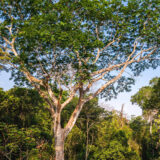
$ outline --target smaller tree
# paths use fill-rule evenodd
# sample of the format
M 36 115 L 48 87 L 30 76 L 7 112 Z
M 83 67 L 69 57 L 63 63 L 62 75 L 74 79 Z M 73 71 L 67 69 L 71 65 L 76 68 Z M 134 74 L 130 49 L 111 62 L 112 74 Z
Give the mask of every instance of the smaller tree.
M 131 99 L 132 102 L 137 104 L 141 107 L 143 112 L 143 116 L 148 122 L 148 124 L 146 124 L 144 135 L 143 139 L 141 136 L 142 150 L 142 156 L 143 158 L 148 160 L 157 158 L 159 154 L 159 150 L 160 144 L 159 139 L 160 135 L 159 131 L 159 124 L 160 106 L 160 78 L 156 78 L 158 77 L 154 78 L 150 81 L 149 86 L 142 87 Z M 132 123 L 131 127 L 132 129 L 132 127 L 134 123 Z
M 160 113 L 160 78 L 154 78 L 150 81 L 150 85 L 148 86 L 142 87 L 136 94 L 131 97 L 131 102 L 134 103 L 138 104 L 142 109 L 143 113 L 143 115 L 148 121 L 148 122 L 152 123 L 152 122 L 154 118 L 157 114 L 159 111 Z
M 85 104 L 77 121 L 77 126 L 79 126 L 85 133 L 86 140 L 85 147 L 85 160 L 87 160 L 89 155 L 90 150 L 89 149 L 95 141 L 96 137 L 98 131 L 96 125 L 97 127 L 97 124 L 101 123 L 104 117 L 106 112 L 105 113 L 104 109 L 99 106 L 98 105 L 98 98 L 95 98 Z

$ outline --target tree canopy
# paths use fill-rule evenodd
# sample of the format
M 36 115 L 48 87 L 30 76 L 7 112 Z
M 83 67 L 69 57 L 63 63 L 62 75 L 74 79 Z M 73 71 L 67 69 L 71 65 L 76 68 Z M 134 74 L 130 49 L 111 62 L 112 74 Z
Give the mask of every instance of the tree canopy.
M 56 84 L 60 89 L 63 86 L 72 88 L 74 84 L 83 81 L 86 83 L 86 89 L 90 89 L 94 82 L 99 81 L 101 76 L 105 78 L 108 81 L 117 76 L 117 71 L 122 69 L 125 65 L 130 67 L 136 75 L 141 71 L 150 66 L 155 67 L 158 65 L 157 61 L 152 59 L 155 54 L 151 53 L 157 53 L 159 49 L 159 20 L 159 4 L 157 0 L 151 1 L 129 1 L 125 2 L 121 1 L 96 1 L 77 1 L 61 0 L 56 2 L 47 0 L 31 1 L 14 1 L 6 0 L 1 2 L 1 7 L 0 11 L 1 17 L 1 52 L 4 56 L 5 62 L 9 60 L 9 64 L 14 68 L 13 75 L 16 77 L 14 82 L 19 83 L 20 77 L 23 82 L 26 78 L 24 76 L 31 75 L 35 77 L 32 83 L 43 83 L 43 81 Z M 112 85 L 104 91 L 108 93 L 103 95 L 107 97 L 109 93 L 115 94 L 118 92 L 128 88 L 129 84 L 134 82 L 129 78 L 121 77 L 118 82 L 118 85 L 114 88 Z M 151 56 L 149 61 L 144 59 L 150 56 Z M 138 62 L 133 65 L 130 64 L 133 62 Z M 88 85 L 88 81 L 93 82 Z M 147 63 L 151 61 L 154 63 Z
M 157 77 L 150 80 L 150 82 L 149 86 L 142 87 L 135 95 L 133 95 L 131 99 L 132 103 L 135 103 L 139 105 L 143 110 L 143 111 L 148 110 L 155 110 L 153 109 L 160 111 L 160 78 Z

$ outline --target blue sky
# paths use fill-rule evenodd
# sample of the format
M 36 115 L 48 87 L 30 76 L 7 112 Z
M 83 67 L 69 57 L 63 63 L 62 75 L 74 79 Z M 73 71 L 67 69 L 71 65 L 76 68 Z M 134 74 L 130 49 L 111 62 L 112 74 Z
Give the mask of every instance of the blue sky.
M 133 95 L 138 92 L 138 91 L 141 87 L 149 85 L 149 81 L 153 78 L 156 77 L 160 77 L 160 67 L 158 67 L 158 68 L 154 70 L 152 69 L 144 70 L 146 71 L 142 72 L 140 76 L 136 78 L 135 85 L 132 86 L 132 88 L 131 92 L 124 92 L 118 95 L 117 99 L 113 99 L 110 101 L 106 102 L 102 100 L 101 103 L 103 103 L 103 106 L 106 106 L 106 109 L 108 104 L 110 107 L 120 111 L 123 103 L 124 105 L 124 113 L 125 113 L 130 117 L 132 115 L 133 115 L 137 116 L 142 114 L 142 112 L 139 106 L 131 104 L 130 100 L 132 95 Z
M 133 95 L 142 87 L 148 85 L 150 80 L 154 77 L 160 77 L 160 67 L 159 67 L 155 70 L 151 69 L 144 71 L 138 78 L 137 76 L 135 84 L 132 88 L 132 91 L 130 92 L 124 92 L 118 95 L 117 99 L 112 99 L 111 101 L 107 101 L 107 102 L 103 100 L 100 100 L 100 104 L 102 104 L 102 106 L 108 108 L 108 106 L 112 108 L 120 111 L 121 109 L 122 104 L 124 104 L 124 113 L 125 113 L 130 117 L 131 115 L 135 115 L 136 116 L 141 115 L 142 111 L 141 110 L 137 105 L 133 105 L 130 103 L 130 99 L 132 95 Z M 4 88 L 2 89 L 7 90 L 13 87 L 14 86 L 14 82 L 9 80 L 10 76 L 10 73 L 2 72 L 0 72 L 0 88 Z

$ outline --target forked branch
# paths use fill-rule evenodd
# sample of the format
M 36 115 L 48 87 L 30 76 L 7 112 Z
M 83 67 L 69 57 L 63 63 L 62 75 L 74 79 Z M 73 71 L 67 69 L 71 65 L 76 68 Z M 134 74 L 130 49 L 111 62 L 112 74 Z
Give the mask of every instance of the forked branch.
M 128 65 L 135 62 L 139 62 L 143 60 L 147 59 L 155 52 L 157 48 L 152 47 L 144 50 L 142 50 L 132 58 L 131 58 L 135 51 L 131 53 L 128 57 L 126 61 L 126 62 L 113 66 L 104 70 L 103 69 L 102 75 L 101 75 L 97 78 L 92 80 L 92 81 L 88 86 L 86 91 L 90 90 L 89 89 L 93 84 L 94 83 L 99 80 L 103 78 L 102 77 L 106 74 L 106 71 L 110 71 L 114 69 L 116 67 L 120 68 L 122 65 L 123 67 L 117 76 L 114 77 L 114 78 L 103 85 L 93 94 L 89 96 L 89 97 L 85 99 L 85 103 L 86 102 L 94 98 L 95 97 L 111 84 L 118 80 L 122 75 Z M 142 56 L 143 51 L 144 52 L 148 52 L 149 51 L 152 50 L 151 52 L 144 56 Z M 135 48 L 133 49 L 135 50 Z M 139 59 L 138 57 L 139 55 Z

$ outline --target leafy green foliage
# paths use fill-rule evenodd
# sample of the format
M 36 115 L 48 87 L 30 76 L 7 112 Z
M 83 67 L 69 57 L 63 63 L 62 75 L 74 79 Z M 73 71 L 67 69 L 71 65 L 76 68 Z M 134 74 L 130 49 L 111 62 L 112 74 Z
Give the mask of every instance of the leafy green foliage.
M 69 135 L 66 140 L 65 147 L 65 155 L 66 159 L 85 159 L 86 149 L 86 148 L 88 142 L 88 148 L 90 154 L 90 147 L 95 141 L 97 134 L 97 129 L 96 124 L 99 124 L 102 120 L 101 116 L 105 116 L 107 114 L 106 113 L 103 108 L 99 107 L 98 104 L 98 98 L 95 98 L 85 104 L 77 121 L 75 126 Z M 72 112 L 78 99 L 77 100 L 77 97 L 72 100 L 72 101 L 64 110 L 62 113 L 62 118 L 66 118 L 64 122 L 64 120 L 61 121 L 65 124 L 65 122 Z M 88 133 L 88 140 L 87 137 L 87 131 Z
M 55 83 L 59 87 L 58 80 L 60 80 L 63 85 L 68 85 L 71 80 L 74 84 L 80 81 L 87 82 L 91 78 L 90 74 L 95 71 L 110 66 L 110 64 L 118 64 L 126 60 L 131 51 L 132 53 L 134 41 L 139 38 L 136 54 L 141 48 L 142 45 L 144 49 L 150 47 L 159 45 L 159 0 L 144 0 L 146 1 L 136 0 L 125 1 L 119 0 L 118 1 L 112 0 L 108 1 L 86 0 L 79 1 L 63 0 L 56 1 L 44 0 L 13 0 L 4 0 L 0 2 L 0 14 L 1 18 L 0 29 L 0 43 L 3 47 L 4 43 L 3 36 L 10 40 L 14 37 L 16 38 L 15 47 L 19 56 L 15 57 L 12 52 L 7 56 L 12 64 L 16 65 L 16 69 L 12 70 L 12 76 L 14 77 L 15 83 L 20 84 L 28 83 L 25 77 L 21 72 L 22 70 L 27 69 L 32 74 L 39 79 L 45 79 L 47 73 L 50 82 Z M 112 97 L 119 92 L 130 89 L 130 85 L 133 84 L 133 80 L 129 79 L 126 75 L 117 82 L 118 85 L 113 85 L 105 90 L 103 96 L 107 97 L 107 95 Z M 137 75 L 146 68 L 152 67 L 156 68 L 160 61 L 153 59 L 156 53 L 151 56 L 151 60 L 133 64 L 129 66 L 135 75 Z M 94 65 L 94 61 L 99 47 L 101 49 L 114 39 L 120 39 L 115 44 L 108 47 L 101 53 L 98 61 Z M 104 79 L 109 80 L 116 76 L 117 72 L 107 73 Z M 66 72 L 70 69 L 70 65 L 76 73 L 74 77 Z M 10 27 L 12 22 L 12 36 L 5 26 Z M 99 36 L 95 35 L 98 28 Z M 79 59 L 81 60 L 81 67 L 79 64 Z M 79 58 L 76 53 L 79 52 Z M 89 59 L 88 62 L 84 60 Z
M 160 108 L 160 78 L 155 78 L 150 81 L 150 86 L 147 86 L 143 87 L 133 96 L 132 97 L 131 101 L 134 103 L 138 104 L 143 110 L 143 111 L 148 110 L 152 110 L 154 109 L 159 110 Z
M 133 138 L 138 144 L 139 145 L 138 150 L 140 154 L 142 160 L 157 160 L 159 157 L 159 149 L 160 151 L 159 142 L 159 128 L 157 126 L 156 119 L 154 123 L 153 122 L 152 130 L 152 134 L 150 134 L 150 127 L 149 123 L 146 122 L 148 121 L 143 120 L 142 117 L 138 117 L 131 120 L 133 121 L 130 122 L 130 126 L 133 131 Z
M 141 117 L 134 118 L 130 121 L 124 118 L 122 119 L 120 116 L 113 112 L 108 112 L 98 106 L 98 99 L 96 98 L 86 103 L 73 129 L 67 137 L 65 145 L 65 158 L 69 160 L 81 160 L 85 159 L 87 140 L 87 127 L 88 129 L 88 160 L 98 159 L 101 160 L 118 160 L 116 159 L 125 160 L 157 160 L 159 156 L 160 145 L 159 136 L 159 126 L 160 122 L 159 113 L 154 119 L 152 130 L 152 136 L 150 133 L 150 126 L 148 122 Z M 49 159 L 54 157 L 54 149 L 52 141 L 52 136 L 50 124 L 51 122 L 51 118 L 47 110 L 47 106 L 35 90 L 15 87 L 7 91 L 0 90 L 0 159 L 28 159 L 30 160 L 35 159 Z M 66 107 L 62 113 L 62 125 L 64 125 L 72 112 L 77 102 L 77 97 Z M 151 85 L 153 87 L 158 84 L 158 79 L 153 79 Z
M 133 96 L 132 97 L 131 101 L 134 103 L 138 104 L 142 109 L 144 118 L 146 120 L 142 120 L 140 117 L 133 120 L 130 125 L 131 127 L 134 131 L 134 138 L 135 136 L 139 145 L 140 143 L 141 147 L 140 149 L 142 154 L 142 159 L 148 160 L 157 159 L 159 158 L 160 143 L 159 140 L 159 126 L 160 102 L 160 96 L 159 92 L 160 86 L 160 78 L 156 77 L 157 78 L 153 78 L 150 82 L 150 85 L 148 86 L 143 87 Z
M 136 143 L 132 140 L 132 131 L 126 123 L 123 127 L 121 127 L 120 120 L 118 116 L 113 114 L 111 119 L 107 121 L 102 122 L 98 127 L 99 132 L 98 135 L 96 142 L 95 147 L 91 147 L 93 148 L 93 155 L 94 159 L 105 160 L 105 159 L 110 160 L 114 160 L 119 159 L 121 160 L 126 159 L 130 160 L 131 159 L 135 159 L 139 160 L 140 158 L 136 149 L 132 145 L 132 143 Z
M 108 99 L 114 97 L 120 92 L 129 91 L 135 80 L 126 74 L 122 75 L 128 66 L 128 72 L 133 72 L 135 76 L 145 69 L 151 67 L 156 68 L 159 64 L 159 34 L 159 0 L 148 0 L 133 0 L 127 1 L 117 0 L 84 0 L 80 1 L 74 0 L 60 0 L 56 1 L 50 0 L 0 0 L 0 6 L 0 69 L 5 65 L 9 65 L 12 72 L 12 77 L 17 85 L 22 85 L 26 84 L 35 88 L 46 101 L 50 107 L 49 109 L 52 116 L 54 125 L 55 141 L 55 147 L 59 144 L 58 134 L 67 136 L 75 123 L 82 107 L 88 101 L 99 95 Z M 14 97 L 12 97 L 12 92 L 7 95 L 9 101 L 4 100 L 1 111 L 3 113 L 7 104 L 8 110 L 7 114 L 12 114 L 7 123 L 16 122 L 19 128 L 21 126 L 26 128 L 37 123 L 36 119 L 30 119 L 29 117 L 34 117 L 31 113 L 39 113 L 40 109 L 36 110 L 36 106 L 33 110 L 31 100 L 38 108 L 40 104 L 37 104 L 36 98 L 32 99 L 19 95 L 21 91 Z M 79 97 L 78 104 L 66 126 L 66 121 L 70 115 L 70 108 L 69 114 L 63 117 L 61 123 L 61 112 L 77 93 L 79 91 Z M 91 110 L 86 110 L 84 116 L 86 116 L 87 128 L 96 118 L 88 118 L 88 113 Z M 96 82 L 105 83 L 102 87 L 98 86 L 93 94 L 91 90 Z M 123 148 L 121 152 L 131 153 L 129 148 Z M 121 159 L 126 158 L 126 154 L 122 154 L 118 153 Z M 1 120 L 6 121 L 5 113 Z M 64 110 L 62 114 L 67 114 L 68 110 Z M 100 110 L 96 108 L 95 110 L 101 115 Z M 58 154 L 59 151 L 56 147 L 56 158 Z M 62 104 L 61 104 L 67 96 L 69 98 Z M 61 124 L 67 127 L 62 130 Z M 69 91 L 68 95 L 63 89 Z M 118 146 L 121 148 L 122 141 Z M 31 112 L 30 116 L 26 112 Z M 57 91 L 54 91 L 54 86 Z M 119 143 L 117 142 L 110 145 Z
M 65 143 L 65 159 L 72 160 L 80 159 L 84 159 L 85 153 L 85 146 L 86 142 L 85 144 L 86 139 L 85 132 L 80 128 L 79 128 L 75 125 L 73 129 L 68 136 Z
M 0 149 L 0 155 L 1 159 L 16 159 L 20 158 L 25 159 L 39 159 L 47 157 L 51 157 L 51 153 L 53 153 L 53 149 L 51 148 L 52 142 L 50 125 L 51 121 L 48 112 L 43 108 L 45 104 L 37 92 L 31 89 L 19 88 L 14 88 L 4 92 L 1 88 L 0 93 Z

